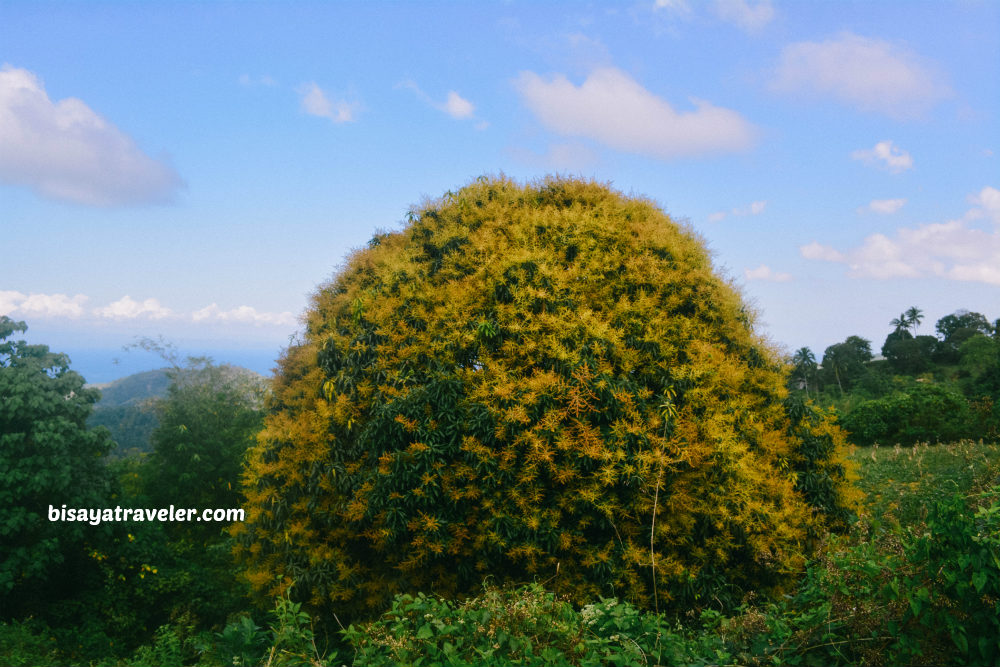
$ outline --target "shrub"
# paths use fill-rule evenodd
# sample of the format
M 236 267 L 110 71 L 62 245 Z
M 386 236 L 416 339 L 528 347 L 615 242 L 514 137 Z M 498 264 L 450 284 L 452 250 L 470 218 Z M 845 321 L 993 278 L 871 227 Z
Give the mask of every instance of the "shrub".
M 751 315 L 734 288 L 716 275 L 701 241 L 646 200 L 623 196 L 595 183 L 554 179 L 523 187 L 506 179 L 485 179 L 414 209 L 404 230 L 378 235 L 315 295 L 303 339 L 281 359 L 269 416 L 244 474 L 248 521 L 237 528 L 251 581 L 259 590 L 280 595 L 294 579 L 300 600 L 350 616 L 374 618 L 396 593 L 423 591 L 446 596 L 471 595 L 488 573 L 500 583 L 555 576 L 555 588 L 579 603 L 612 594 L 647 609 L 738 602 L 745 590 L 779 588 L 804 564 L 808 537 L 848 506 L 844 435 L 821 415 L 792 422 L 783 403 L 786 371 L 775 353 L 753 332 Z M 814 473 L 818 483 L 803 489 L 800 476 Z M 801 435 L 808 431 L 818 437 L 806 449 Z
M 43 623 L 30 619 L 22 622 L 0 623 L 0 664 L 4 667 L 55 667 L 63 664 L 58 655 L 55 638 L 51 636 L 51 630 Z
M 799 665 L 941 665 L 996 665 L 1000 659 L 1000 616 L 997 609 L 1000 587 L 1000 486 L 977 496 L 972 509 L 965 495 L 955 492 L 931 506 L 926 524 L 914 529 L 896 529 L 882 533 L 876 525 L 868 535 L 855 535 L 856 543 L 834 539 L 823 557 L 811 563 L 797 593 L 782 604 L 748 614 L 755 622 L 734 618 L 733 627 L 744 626 L 742 650 L 734 650 L 742 662 Z
M 710 664 L 728 659 L 723 641 L 709 631 L 698 637 L 666 622 L 661 614 L 644 613 L 628 603 L 607 597 L 578 609 L 537 584 L 513 588 L 488 587 L 481 595 L 463 602 L 453 602 L 421 594 L 397 596 L 391 607 L 378 621 L 359 627 L 350 626 L 343 634 L 355 652 L 354 667 L 389 667 L 395 665 L 467 665 L 502 666 L 518 664 L 544 666 L 638 666 L 654 664 Z
M 226 625 L 222 632 L 215 634 L 214 654 L 217 663 L 231 665 L 235 667 L 251 667 L 262 663 L 267 650 L 268 642 L 268 634 L 248 616 L 242 616 Z
M 895 392 L 883 398 L 862 402 L 847 413 L 841 423 L 849 431 L 854 442 L 861 445 L 880 444 L 900 444 L 911 445 L 917 442 L 945 442 L 968 438 L 977 438 L 983 434 L 976 432 L 976 420 L 972 418 L 968 401 L 958 392 L 936 384 L 923 384 L 911 388 L 906 391 Z

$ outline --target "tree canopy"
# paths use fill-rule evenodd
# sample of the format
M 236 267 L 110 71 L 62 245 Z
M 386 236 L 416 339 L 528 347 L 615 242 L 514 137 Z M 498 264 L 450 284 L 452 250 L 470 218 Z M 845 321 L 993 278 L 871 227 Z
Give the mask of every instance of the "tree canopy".
M 84 378 L 70 369 L 67 355 L 50 352 L 47 346 L 29 344 L 11 337 L 27 330 L 26 324 L 0 315 L 0 607 L 11 613 L 43 597 L 47 586 L 66 593 L 77 583 L 83 540 L 94 528 L 86 524 L 53 522 L 48 517 L 48 507 L 86 509 L 103 507 L 109 491 L 109 479 L 102 460 L 112 445 L 106 428 L 88 429 L 85 422 L 100 393 L 84 387 Z
M 504 582 L 540 577 L 579 601 L 596 594 L 624 596 L 649 607 L 719 598 L 736 602 L 744 591 L 780 587 L 803 563 L 812 536 L 849 505 L 843 434 L 806 404 L 786 405 L 785 370 L 777 355 L 752 330 L 752 316 L 735 288 L 716 274 L 701 240 L 646 199 L 627 197 L 596 183 L 554 178 L 523 186 L 506 178 L 485 178 L 413 209 L 403 230 L 377 235 L 314 295 L 303 339 L 281 359 L 270 412 L 243 479 L 249 515 L 239 530 L 251 582 L 261 591 L 287 591 L 339 614 L 372 614 L 398 591 L 475 594 L 485 575 Z
M 185 367 L 175 366 L 168 374 L 171 380 L 166 397 L 156 403 L 159 424 L 152 434 L 153 451 L 146 464 L 146 490 L 154 505 L 165 507 L 181 499 L 192 507 L 211 508 L 238 507 L 242 500 L 238 482 L 246 450 L 250 447 L 261 426 L 262 406 L 265 390 L 263 379 L 228 365 L 217 365 L 206 359 L 194 358 Z M 183 523 L 174 527 L 183 532 L 203 533 L 218 529 L 211 524 Z

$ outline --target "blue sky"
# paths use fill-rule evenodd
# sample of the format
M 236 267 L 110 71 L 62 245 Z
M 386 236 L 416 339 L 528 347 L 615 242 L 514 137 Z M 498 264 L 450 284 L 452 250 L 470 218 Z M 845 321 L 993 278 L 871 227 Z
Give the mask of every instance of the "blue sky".
M 397 228 L 411 205 L 499 171 L 522 181 L 555 172 L 592 178 L 655 200 L 705 238 L 717 263 L 759 311 L 759 330 L 785 351 L 808 345 L 817 353 L 850 335 L 861 335 L 880 348 L 893 317 L 913 305 L 926 313 L 921 333 L 931 333 L 935 320 L 962 307 L 1000 318 L 1000 2 L 786 2 L 762 0 L 646 0 L 639 2 L 40 3 L 0 1 L 0 313 L 28 321 L 30 339 L 69 353 L 88 381 L 104 382 L 157 360 L 119 352 L 137 336 L 163 336 L 188 353 L 206 353 L 265 372 L 295 332 L 312 291 L 377 230 Z

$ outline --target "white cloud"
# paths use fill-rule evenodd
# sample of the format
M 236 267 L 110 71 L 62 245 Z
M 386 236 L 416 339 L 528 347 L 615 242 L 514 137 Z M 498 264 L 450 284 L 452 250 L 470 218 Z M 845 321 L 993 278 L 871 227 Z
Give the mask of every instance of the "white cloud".
M 0 290 L 0 315 L 9 315 L 13 317 L 62 317 L 79 318 L 88 315 L 93 322 L 95 318 L 119 321 L 132 320 L 177 320 L 181 315 L 164 306 L 155 297 L 137 301 L 127 295 L 101 308 L 85 309 L 84 305 L 89 297 L 79 294 L 71 298 L 64 294 L 26 294 L 11 290 Z M 260 312 L 250 306 L 243 305 L 224 312 L 215 302 L 184 317 L 196 323 L 218 323 L 287 326 L 294 326 L 297 319 L 289 312 L 276 313 Z
M 117 320 L 134 319 L 141 317 L 152 319 L 162 319 L 172 315 L 170 309 L 164 307 L 154 298 L 148 298 L 141 302 L 136 301 L 126 294 L 124 297 L 102 308 L 96 309 L 92 312 L 100 317 Z
M 301 96 L 301 107 L 308 114 L 329 119 L 335 123 L 351 122 L 356 120 L 356 115 L 360 109 L 360 105 L 355 102 L 349 102 L 345 100 L 331 101 L 323 90 L 313 81 L 300 85 L 297 91 Z
M 78 317 L 84 314 L 83 304 L 87 301 L 87 297 L 80 294 L 70 297 L 64 294 L 43 294 L 35 293 L 27 295 L 14 291 L 0 291 L 0 315 L 5 314 L 9 315 L 14 314 L 27 317 Z
M 449 91 L 446 102 L 442 105 L 441 110 L 456 119 L 464 119 L 473 117 L 475 108 L 473 104 L 460 96 L 456 91 Z
M 978 193 L 969 197 L 971 203 L 979 208 L 974 211 L 972 215 L 984 215 L 995 223 L 1000 224 L 1000 190 L 987 186 Z
M 803 257 L 807 259 L 819 260 L 837 262 L 845 261 L 844 255 L 831 247 L 822 245 L 815 241 L 807 245 L 800 247 L 800 252 Z
M 893 173 L 899 173 L 913 167 L 913 159 L 908 152 L 894 145 L 891 140 L 879 141 L 872 149 L 854 150 L 851 155 L 852 159 L 863 161 L 867 164 L 879 165 Z
M 687 0 L 655 0 L 654 7 L 655 10 L 666 10 L 685 15 L 690 14 L 691 10 Z
M 904 206 L 907 200 L 904 198 L 896 199 L 874 200 L 858 211 L 869 211 L 884 215 L 894 214 Z
M 515 83 L 517 90 L 528 107 L 547 128 L 561 135 L 590 138 L 614 149 L 664 159 L 748 149 L 754 143 L 756 129 L 738 113 L 695 99 L 695 111 L 678 112 L 667 102 L 648 91 L 621 70 L 611 67 L 595 69 L 578 88 L 561 74 L 548 81 L 533 72 L 521 72 Z
M 760 215 L 765 209 L 767 202 L 763 200 L 759 201 L 755 201 L 748 205 L 743 207 L 737 207 L 728 212 L 721 211 L 710 214 L 708 217 L 708 222 L 718 222 L 726 218 L 730 214 L 737 217 Z
M 423 101 L 434 108 L 445 113 L 455 119 L 471 119 L 475 117 L 475 105 L 453 90 L 449 91 L 443 103 L 438 103 L 422 90 L 415 82 L 408 80 L 398 84 L 395 88 L 404 88 L 412 91 Z M 489 126 L 484 120 L 476 125 L 476 129 L 484 129 Z
M 775 14 L 774 9 L 770 0 L 761 0 L 752 6 L 745 0 L 716 0 L 714 4 L 714 10 L 717 16 L 724 21 L 731 23 L 748 32 L 756 32 L 772 21 Z
M 28 187 L 44 198 L 95 206 L 134 205 L 169 201 L 182 184 L 180 177 L 170 166 L 143 153 L 131 138 L 78 99 L 68 98 L 55 102 L 50 99 L 40 79 L 33 72 L 4 65 L 0 70 L 0 181 Z
M 791 274 L 780 272 L 775 272 L 766 265 L 762 264 L 754 269 L 749 269 L 745 270 L 745 275 L 748 280 L 757 280 L 773 282 L 786 282 L 792 279 Z
M 734 209 L 732 214 L 739 216 L 743 216 L 758 215 L 763 212 L 766 206 L 767 201 L 756 201 L 745 207 Z
M 9 315 L 15 311 L 20 303 L 27 297 L 22 293 L 15 291 L 8 291 L 0 290 L 0 316 Z
M 290 312 L 274 313 L 259 312 L 251 306 L 241 306 L 224 312 L 215 302 L 208 306 L 192 313 L 192 320 L 196 322 L 211 321 L 225 322 L 248 323 L 256 325 L 294 325 L 296 322 L 294 317 Z
M 244 86 L 258 86 L 273 87 L 277 85 L 277 81 L 269 75 L 262 75 L 258 77 L 253 77 L 247 74 L 242 74 L 238 79 L 240 84 Z
M 884 41 L 844 33 L 825 42 L 799 42 L 784 47 L 771 86 L 777 91 L 789 93 L 803 92 L 832 98 L 863 110 L 883 113 L 897 118 L 917 115 L 950 93 L 948 87 L 931 67 L 907 50 Z
M 893 237 L 882 234 L 869 235 L 859 247 L 843 252 L 814 242 L 799 249 L 803 257 L 846 264 L 851 277 L 884 279 L 893 278 L 937 277 L 955 280 L 980 282 L 1000 286 L 1000 228 L 990 231 L 970 227 L 968 222 L 989 212 L 1000 192 L 993 188 L 985 188 L 980 193 L 970 198 L 984 207 L 970 211 L 961 219 L 922 225 L 915 228 L 898 228 Z M 1000 217 L 993 220 L 1000 223 Z

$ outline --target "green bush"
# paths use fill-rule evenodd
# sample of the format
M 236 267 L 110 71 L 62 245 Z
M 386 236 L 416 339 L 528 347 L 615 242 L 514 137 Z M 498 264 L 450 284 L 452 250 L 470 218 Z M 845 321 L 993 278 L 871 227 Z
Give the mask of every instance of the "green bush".
M 222 632 L 216 633 L 213 649 L 216 663 L 228 665 L 235 667 L 252 667 L 263 662 L 264 657 L 267 653 L 270 635 L 253 621 L 252 617 L 244 615 L 226 625 Z
M 711 632 L 695 637 L 668 623 L 663 616 L 645 612 L 611 597 L 578 609 L 537 584 L 513 588 L 487 588 L 481 596 L 458 603 L 421 594 L 396 596 L 391 608 L 378 621 L 345 630 L 344 637 L 355 652 L 354 667 L 467 665 L 498 666 L 512 665 L 601 667 L 605 665 L 638 666 L 658 664 L 709 664 L 729 661 L 723 642 Z
M 156 631 L 153 645 L 140 647 L 129 662 L 129 667 L 183 667 L 185 663 L 184 648 L 184 643 L 176 628 L 170 625 L 163 625 Z
M 918 442 L 948 442 L 966 438 L 974 439 L 983 436 L 976 430 L 967 399 L 959 392 L 937 384 L 919 384 L 905 391 L 898 391 L 882 398 L 862 402 L 849 411 L 841 420 L 841 425 L 850 433 L 855 444 L 866 445 L 877 443 L 886 445 L 899 444 L 911 445 Z
M 58 667 L 64 664 L 57 654 L 57 642 L 51 631 L 44 623 L 30 619 L 22 622 L 0 623 L 0 667 Z
M 266 661 L 267 667 L 305 667 L 323 662 L 317 648 L 310 616 L 301 609 L 301 603 L 292 602 L 288 597 L 279 597 L 276 602 L 276 606 L 273 611 L 274 623 L 271 627 L 272 643 Z
M 797 665 L 1000 665 L 1000 493 L 1000 485 L 974 497 L 973 508 L 963 494 L 953 494 L 931 506 L 925 526 L 881 531 L 876 521 L 870 533 L 832 539 L 823 557 L 811 563 L 797 593 L 786 601 L 734 620 L 731 626 L 744 629 L 733 649 L 743 662 Z

